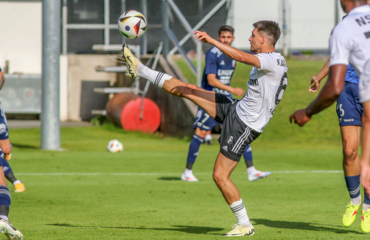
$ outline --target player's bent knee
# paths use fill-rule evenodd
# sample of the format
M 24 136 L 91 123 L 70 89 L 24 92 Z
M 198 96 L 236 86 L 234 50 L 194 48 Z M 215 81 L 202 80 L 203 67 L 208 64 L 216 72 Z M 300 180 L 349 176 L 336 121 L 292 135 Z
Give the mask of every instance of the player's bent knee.
M 343 154 L 346 162 L 353 162 L 356 158 L 358 154 L 357 149 L 350 147 L 345 147 L 343 151 Z

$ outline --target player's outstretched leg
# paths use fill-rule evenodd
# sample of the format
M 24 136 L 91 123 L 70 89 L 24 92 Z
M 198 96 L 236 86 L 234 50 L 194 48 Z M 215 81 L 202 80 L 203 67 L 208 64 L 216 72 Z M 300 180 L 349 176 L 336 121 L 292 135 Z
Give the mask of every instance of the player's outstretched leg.
M 133 55 L 125 43 L 123 46 L 123 57 L 127 64 L 127 75 L 133 78 L 139 76 L 144 78 L 148 80 L 155 85 L 161 88 L 167 92 L 175 96 L 186 98 L 192 101 L 207 112 L 212 118 L 215 118 L 216 114 L 215 93 L 210 91 L 205 90 L 200 88 L 195 85 L 185 83 L 167 74 L 153 70 L 149 68 L 144 65 Z
M 1 160 L 5 176 L 13 185 L 14 187 L 14 192 L 24 192 L 26 189 L 23 183 L 15 177 L 14 173 L 8 162 L 5 158 L 1 158 L 0 160 Z
M 1 165 L 0 170 L 0 231 L 8 237 L 8 239 L 12 239 L 23 240 L 23 236 L 21 232 L 13 227 L 9 222 L 8 217 L 11 200 L 11 198 L 9 190 L 6 184 L 5 176 L 3 171 L 3 167 Z
M 223 235 L 224 236 L 234 237 L 235 236 L 250 236 L 254 235 L 255 231 L 253 226 L 250 221 L 245 207 L 243 202 L 240 196 L 240 192 L 231 180 L 230 175 L 238 163 L 226 157 L 221 153 L 219 153 L 216 161 L 214 169 L 213 178 L 216 184 L 222 193 L 230 208 L 236 217 L 238 221 L 238 223 L 234 225 L 231 231 Z
M 254 166 L 253 162 L 253 158 L 252 149 L 250 145 L 248 145 L 245 149 L 243 153 L 243 156 L 247 167 L 248 179 L 250 181 L 254 181 L 268 177 L 270 174 L 271 176 L 271 172 L 264 172 L 257 170 Z

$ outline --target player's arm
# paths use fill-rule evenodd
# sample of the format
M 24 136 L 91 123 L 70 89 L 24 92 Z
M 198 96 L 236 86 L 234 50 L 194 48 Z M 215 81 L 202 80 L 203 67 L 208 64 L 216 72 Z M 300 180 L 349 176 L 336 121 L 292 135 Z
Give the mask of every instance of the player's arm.
M 205 32 L 198 31 L 194 31 L 194 38 L 198 39 L 198 41 L 203 41 L 204 43 L 208 43 L 216 47 L 228 56 L 240 62 L 257 67 L 257 68 L 261 68 L 261 64 L 259 58 L 253 55 L 240 50 L 222 43 L 211 37 Z
M 347 70 L 348 65 L 338 64 L 339 65 L 334 65 L 330 67 L 328 80 L 320 93 L 317 97 L 308 107 L 304 109 L 300 109 L 290 116 L 290 120 L 291 124 L 294 120 L 296 124 L 302 126 L 311 119 L 312 116 L 320 112 L 334 103 L 338 99 L 340 95 L 343 90 L 344 86 L 345 75 Z
M 330 58 L 325 64 L 318 74 L 313 77 L 312 77 L 311 81 L 311 85 L 309 89 L 310 92 L 317 92 L 319 89 L 321 80 L 327 76 L 329 72 Z
M 216 78 L 216 74 L 207 74 L 207 79 L 209 84 L 212 86 L 220 89 L 225 90 L 234 94 L 238 96 L 243 96 L 244 94 L 244 90 L 240 88 L 234 88 L 230 86 L 226 85 L 222 83 Z

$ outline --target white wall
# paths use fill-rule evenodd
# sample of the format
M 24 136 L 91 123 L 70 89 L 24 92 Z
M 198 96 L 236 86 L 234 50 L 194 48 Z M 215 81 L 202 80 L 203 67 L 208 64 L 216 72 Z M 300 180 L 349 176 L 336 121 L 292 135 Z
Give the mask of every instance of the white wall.
M 41 74 L 42 38 L 42 6 L 41 2 L 30 1 L 32 2 L 18 1 L 13 2 L 9 1 L 0 1 L 0 66 L 4 66 L 6 60 L 9 60 L 9 73 L 20 72 L 31 74 Z
M 290 40 L 292 49 L 320 49 L 324 50 L 328 49 L 328 41 L 331 31 L 335 24 L 335 0 L 289 0 L 291 13 L 291 33 Z M 233 0 L 232 8 L 233 16 L 229 20 L 229 24 L 232 24 L 235 28 L 235 38 L 234 46 L 238 48 L 249 49 L 250 45 L 248 39 L 253 29 L 252 24 L 260 20 L 271 20 L 279 22 L 281 28 L 282 24 L 279 20 L 279 9 L 279 0 Z M 282 42 L 281 39 L 278 43 L 277 48 L 281 47 Z M 341 18 L 343 14 L 341 10 Z

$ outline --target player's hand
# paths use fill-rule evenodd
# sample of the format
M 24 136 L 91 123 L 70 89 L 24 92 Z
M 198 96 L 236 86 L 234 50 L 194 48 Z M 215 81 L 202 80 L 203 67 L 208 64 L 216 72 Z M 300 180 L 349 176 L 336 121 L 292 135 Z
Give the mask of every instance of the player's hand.
M 233 93 L 238 96 L 240 97 L 244 96 L 245 93 L 243 89 L 239 88 L 234 88 Z
M 293 123 L 297 124 L 302 127 L 303 126 L 312 118 L 308 116 L 306 112 L 306 109 L 301 109 L 299 110 L 298 110 L 293 114 L 290 117 L 290 123 Z M 294 122 L 293 121 L 294 119 Z
M 213 38 L 209 36 L 206 32 L 198 31 L 194 31 L 193 34 L 194 34 L 194 38 L 198 40 L 199 42 L 200 40 L 205 43 L 209 43 L 213 40 L 214 40 Z
M 311 84 L 311 85 L 309 89 L 310 92 L 317 92 L 319 90 L 320 86 L 320 81 L 317 80 L 316 76 L 312 77 L 310 84 Z
M 362 186 L 364 187 L 365 191 L 369 196 L 370 194 L 370 169 L 369 160 L 367 159 L 362 159 L 360 160 L 361 164 L 361 178 L 360 176 Z

